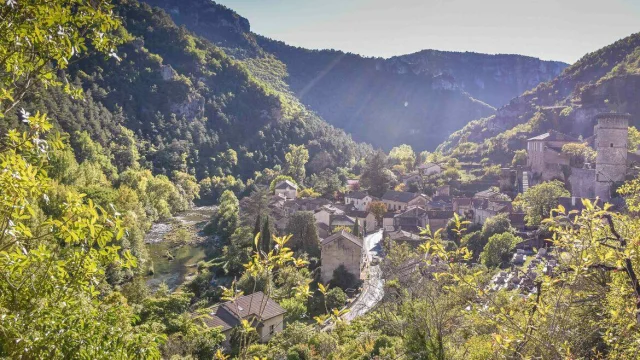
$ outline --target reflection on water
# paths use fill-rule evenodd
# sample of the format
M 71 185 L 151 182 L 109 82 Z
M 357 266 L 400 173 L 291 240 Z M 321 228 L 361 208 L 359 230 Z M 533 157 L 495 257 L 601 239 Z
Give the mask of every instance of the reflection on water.
M 147 283 L 153 291 L 164 281 L 172 291 L 186 281 L 195 275 L 197 271 L 196 267 L 197 263 L 205 258 L 204 248 L 202 246 L 191 244 L 182 245 L 177 247 L 172 246 L 169 242 L 163 241 L 164 237 L 178 224 L 186 225 L 190 232 L 194 240 L 199 236 L 198 234 L 212 215 L 216 208 L 214 207 L 198 207 L 179 214 L 168 222 L 158 223 L 154 224 L 145 237 L 150 258 L 153 262 L 154 270 L 154 274 L 149 276 Z M 167 251 L 174 257 L 171 261 L 166 255 Z M 199 241 L 193 241 L 195 244 Z
M 154 274 L 149 276 L 147 283 L 153 291 L 164 281 L 172 291 L 185 281 L 195 275 L 197 270 L 196 268 L 197 262 L 205 258 L 204 250 L 202 246 L 196 246 L 187 244 L 173 249 L 169 249 L 169 244 L 165 242 L 157 242 L 148 245 L 149 253 L 154 265 Z M 168 249 L 175 258 L 170 261 L 165 255 Z

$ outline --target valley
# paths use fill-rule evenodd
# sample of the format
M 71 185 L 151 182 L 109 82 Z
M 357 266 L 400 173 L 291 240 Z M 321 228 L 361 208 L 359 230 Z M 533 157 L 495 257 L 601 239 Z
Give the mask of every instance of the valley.
M 210 0 L 34 0 L 0 2 L 0 355 L 0 359 L 309 359 L 636 359 L 640 350 L 640 238 L 640 33 L 631 34 L 568 64 L 523 55 L 431 50 L 379 59 L 336 50 L 299 48 L 256 32 L 247 17 Z M 503 18 L 485 27 L 498 26 L 503 33 L 489 40 L 506 42 L 521 29 Z M 425 2 L 411 11 L 432 11 Z M 514 19 L 527 20 L 528 14 L 514 13 Z M 317 16 L 337 16 L 339 8 Z M 545 29 L 556 25 L 540 17 Z M 458 37 L 442 32 L 453 43 Z

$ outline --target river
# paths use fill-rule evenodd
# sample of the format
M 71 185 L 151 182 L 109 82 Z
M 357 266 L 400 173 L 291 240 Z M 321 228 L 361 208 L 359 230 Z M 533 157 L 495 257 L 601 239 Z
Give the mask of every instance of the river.
M 153 265 L 154 273 L 148 276 L 147 284 L 154 291 L 163 281 L 167 284 L 170 290 L 174 290 L 186 281 L 191 279 L 197 272 L 197 263 L 205 258 L 204 248 L 199 244 L 202 239 L 200 232 L 217 207 L 211 206 L 197 207 L 178 214 L 168 221 L 154 224 L 146 235 L 145 241 Z M 165 238 L 177 229 L 186 229 L 189 239 L 188 243 L 177 245 Z M 171 260 L 167 255 L 167 251 L 173 256 Z

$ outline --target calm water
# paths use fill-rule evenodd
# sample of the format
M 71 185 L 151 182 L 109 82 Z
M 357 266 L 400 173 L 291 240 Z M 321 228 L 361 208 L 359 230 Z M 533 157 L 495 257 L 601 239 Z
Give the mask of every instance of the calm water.
M 196 264 L 205 258 L 204 248 L 201 246 L 188 244 L 176 247 L 171 246 L 168 242 L 163 241 L 164 236 L 172 230 L 176 224 L 181 223 L 188 226 L 194 238 L 199 237 L 198 233 L 210 218 L 215 210 L 215 207 L 198 207 L 177 215 L 170 222 L 158 223 L 154 224 L 145 237 L 149 253 L 154 266 L 154 274 L 149 276 L 147 282 L 150 288 L 154 290 L 164 281 L 172 291 L 187 280 L 191 279 L 197 272 Z M 168 251 L 174 256 L 173 260 L 169 260 L 165 255 Z

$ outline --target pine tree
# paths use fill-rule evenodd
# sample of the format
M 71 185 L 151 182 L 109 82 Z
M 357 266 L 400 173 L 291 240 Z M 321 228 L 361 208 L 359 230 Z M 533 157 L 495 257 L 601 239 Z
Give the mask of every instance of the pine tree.
M 355 237 L 360 237 L 359 220 L 360 219 L 356 218 L 354 226 L 353 235 L 357 236 Z
M 261 214 L 258 214 L 255 222 L 253 234 L 254 237 L 259 233 L 261 232 L 262 220 Z
M 262 250 L 266 253 L 268 253 L 270 249 L 271 235 L 269 217 L 267 217 L 263 225 L 262 231 L 261 234 L 261 242 Z

